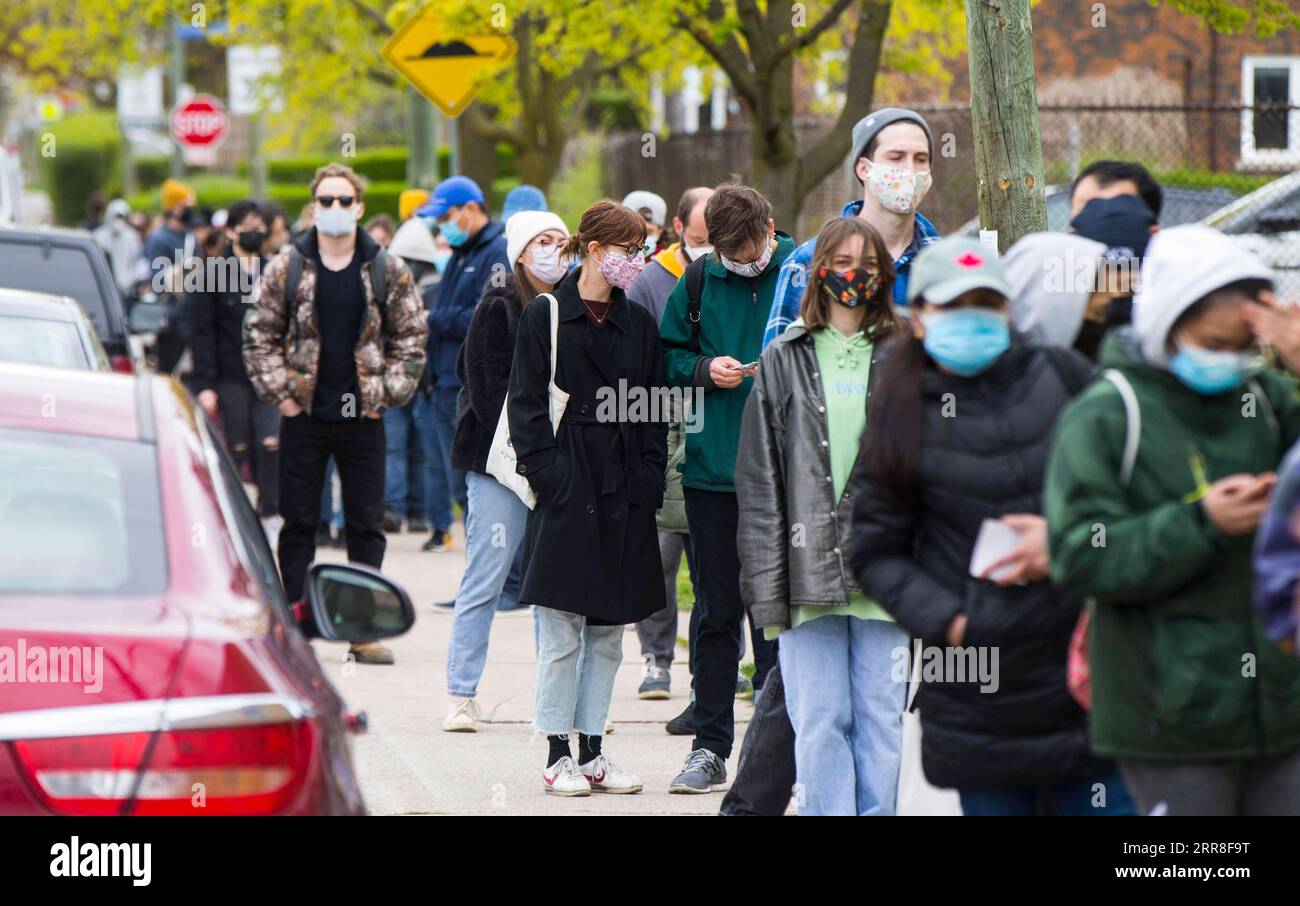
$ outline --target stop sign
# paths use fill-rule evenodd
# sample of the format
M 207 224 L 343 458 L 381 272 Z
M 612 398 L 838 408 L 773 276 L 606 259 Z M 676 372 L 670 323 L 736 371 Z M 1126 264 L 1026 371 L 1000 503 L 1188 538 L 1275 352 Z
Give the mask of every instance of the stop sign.
M 183 147 L 196 148 L 215 147 L 223 138 L 227 128 L 228 120 L 225 107 L 220 100 L 210 95 L 200 94 L 173 109 L 171 116 L 171 134 Z

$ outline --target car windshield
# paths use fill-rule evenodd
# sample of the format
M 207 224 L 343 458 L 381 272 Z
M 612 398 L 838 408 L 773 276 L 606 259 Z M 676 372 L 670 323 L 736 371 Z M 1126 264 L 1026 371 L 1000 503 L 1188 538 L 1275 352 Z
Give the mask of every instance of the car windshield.
M 0 361 L 78 368 L 91 367 L 75 324 L 69 322 L 20 317 L 0 314 Z
M 107 335 L 108 324 L 105 319 L 104 302 L 87 252 L 83 248 L 24 242 L 7 241 L 0 234 L 0 285 L 9 288 L 69 296 L 76 300 L 88 315 L 101 337 Z
M 154 447 L 140 442 L 0 428 L 0 594 L 14 593 L 148 595 L 161 593 L 166 588 L 166 554 Z

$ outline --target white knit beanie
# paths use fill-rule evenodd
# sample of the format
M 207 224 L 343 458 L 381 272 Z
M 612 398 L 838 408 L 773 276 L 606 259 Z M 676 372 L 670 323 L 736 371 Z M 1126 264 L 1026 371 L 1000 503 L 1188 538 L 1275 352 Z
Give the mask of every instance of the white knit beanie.
M 1154 234 L 1140 265 L 1139 284 L 1133 303 L 1133 327 L 1146 362 L 1158 368 L 1168 368 L 1167 338 L 1176 321 L 1186 310 L 1203 297 L 1234 282 L 1249 279 L 1275 280 L 1272 271 L 1258 257 L 1218 230 L 1202 225 L 1184 225 L 1161 230 Z
M 505 232 L 507 240 L 507 254 L 511 267 L 514 267 L 529 242 L 538 235 L 547 230 L 557 230 L 567 237 L 569 233 L 563 221 L 557 214 L 547 211 L 518 211 L 510 216 L 505 223 Z

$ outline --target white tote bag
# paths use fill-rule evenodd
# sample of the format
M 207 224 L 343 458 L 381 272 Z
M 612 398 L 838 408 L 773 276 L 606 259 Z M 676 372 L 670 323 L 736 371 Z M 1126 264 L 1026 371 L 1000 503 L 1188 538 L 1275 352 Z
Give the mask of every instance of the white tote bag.
M 516 472 L 517 458 L 510 438 L 507 401 L 502 407 L 487 459 L 486 471 L 501 484 L 515 493 L 531 511 L 536 505 L 536 496 L 525 477 Z M 557 386 L 555 382 L 557 359 L 557 338 L 559 318 L 558 301 L 554 295 L 547 293 L 541 295 L 549 301 L 550 339 L 550 379 L 548 385 L 550 416 L 553 432 L 558 434 L 558 429 L 569 399 L 569 394 Z

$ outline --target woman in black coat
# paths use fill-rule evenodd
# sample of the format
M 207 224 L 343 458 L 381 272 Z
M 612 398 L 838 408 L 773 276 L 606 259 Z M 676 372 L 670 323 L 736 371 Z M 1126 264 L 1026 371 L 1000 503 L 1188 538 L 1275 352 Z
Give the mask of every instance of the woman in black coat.
M 1114 766 L 1090 756 L 1086 716 L 1066 689 L 1067 650 L 1080 606 L 1050 583 L 1045 519 L 1039 514 L 1046 457 L 1056 415 L 1091 378 L 1091 364 L 1070 350 L 1033 347 L 1008 330 L 1008 288 L 997 261 L 972 240 L 949 239 L 925 249 L 914 264 L 910 287 L 914 333 L 891 343 L 869 415 L 865 452 L 856 476 L 851 559 L 861 586 L 921 642 L 920 687 L 915 701 L 921 717 L 923 769 L 930 784 L 958 789 L 965 814 L 1132 814 L 1132 803 Z M 971 576 L 974 545 L 985 520 L 997 520 L 1019 536 L 1017 542 Z
M 580 796 L 595 791 L 639 792 L 641 783 L 599 752 L 616 671 L 622 659 L 622 628 L 665 607 L 655 516 L 664 494 L 667 413 L 658 411 L 663 392 L 662 357 L 657 326 L 644 307 L 629 304 L 623 292 L 644 266 L 645 221 L 635 211 L 605 200 L 586 210 L 565 251 L 583 262 L 553 289 L 559 307 L 555 384 L 570 395 L 557 433 L 552 432 L 548 387 L 551 367 L 551 304 L 541 295 L 525 308 L 520 321 L 508 394 L 508 419 L 518 468 L 538 497 L 525 534 L 525 570 L 519 600 L 540 607 L 535 729 L 551 738 L 543 785 L 548 793 Z M 568 733 L 579 731 L 578 763 L 571 760 Z

